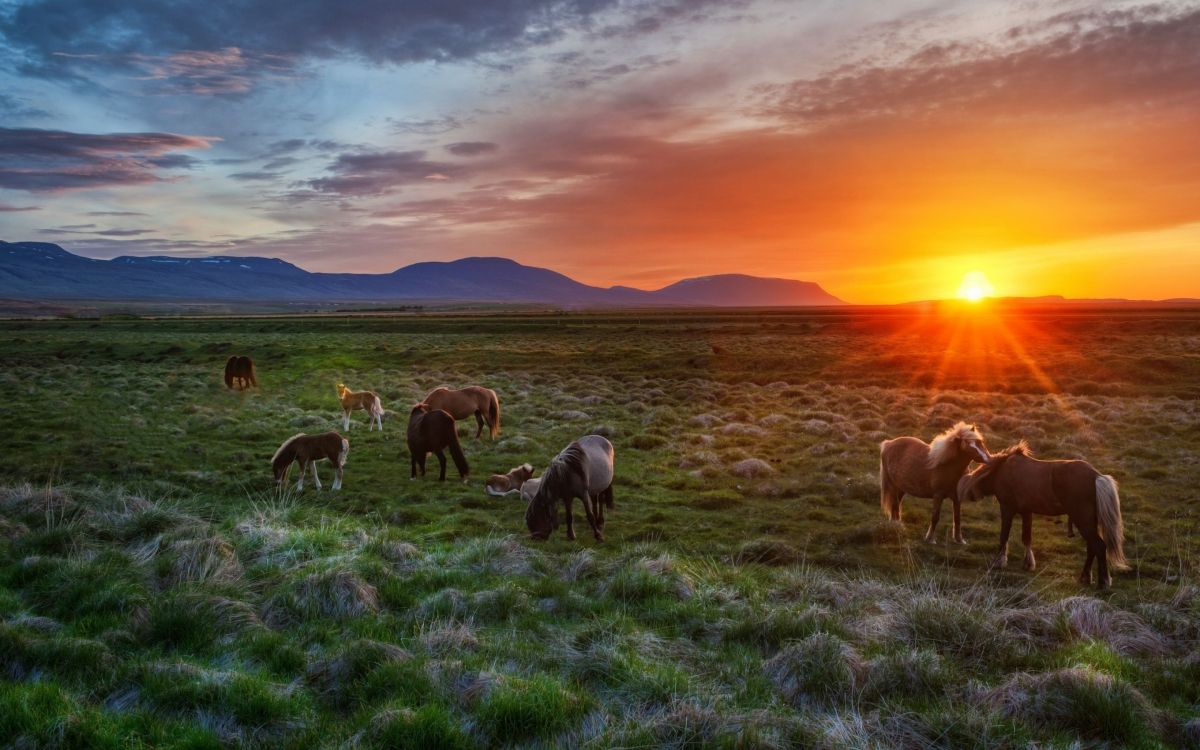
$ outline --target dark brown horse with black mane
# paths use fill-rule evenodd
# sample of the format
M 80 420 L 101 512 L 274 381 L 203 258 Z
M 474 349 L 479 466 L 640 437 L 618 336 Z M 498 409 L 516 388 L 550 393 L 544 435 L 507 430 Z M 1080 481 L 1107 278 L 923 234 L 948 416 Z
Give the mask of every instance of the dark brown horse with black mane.
M 437 457 L 440 465 L 439 481 L 444 481 L 446 477 L 446 458 L 444 452 L 447 448 L 464 483 L 469 480 L 469 467 L 458 438 L 455 418 L 443 410 L 430 408 L 428 404 L 418 403 L 412 408 L 407 430 L 407 442 L 411 457 L 411 479 L 417 479 L 419 467 L 420 477 L 425 475 L 427 454 L 431 452 Z
M 227 360 L 224 373 L 224 381 L 227 388 L 233 389 L 235 380 L 238 384 L 239 390 L 258 385 L 253 360 L 248 356 L 242 356 L 234 355 Z
M 958 495 L 965 500 L 994 495 L 1000 503 L 1001 523 L 999 550 L 995 564 L 1002 568 L 1006 563 L 1009 534 L 1014 516 L 1020 513 L 1022 520 L 1022 542 L 1025 548 L 1025 570 L 1033 570 L 1036 566 L 1032 545 L 1032 514 L 1055 516 L 1066 514 L 1087 544 L 1087 557 L 1078 580 L 1084 584 L 1090 583 L 1093 560 L 1098 560 L 1097 586 L 1104 589 L 1110 585 L 1109 565 L 1121 570 L 1127 567 L 1123 549 L 1124 531 L 1117 483 L 1113 477 L 1101 474 L 1088 462 L 1080 460 L 1041 461 L 1034 458 L 1025 442 L 1021 442 L 991 456 L 991 461 L 959 480 Z

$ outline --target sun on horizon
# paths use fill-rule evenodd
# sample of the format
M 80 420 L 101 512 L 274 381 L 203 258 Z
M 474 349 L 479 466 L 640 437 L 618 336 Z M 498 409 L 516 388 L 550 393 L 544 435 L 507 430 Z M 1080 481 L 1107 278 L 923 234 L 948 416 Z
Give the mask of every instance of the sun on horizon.
M 994 289 L 982 271 L 971 271 L 965 274 L 957 292 L 958 298 L 974 303 L 994 295 Z

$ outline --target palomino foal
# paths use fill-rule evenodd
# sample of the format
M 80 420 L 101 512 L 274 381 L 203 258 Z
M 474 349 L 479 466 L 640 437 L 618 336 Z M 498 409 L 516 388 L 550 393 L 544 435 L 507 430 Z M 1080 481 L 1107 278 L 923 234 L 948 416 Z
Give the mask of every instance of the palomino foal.
M 382 418 L 383 410 L 379 396 L 371 391 L 352 391 L 346 387 L 344 383 L 338 383 L 336 389 L 344 413 L 343 427 L 348 431 L 350 424 L 350 417 L 352 412 L 358 410 L 365 410 L 369 416 L 368 427 L 369 432 L 377 425 L 382 432 Z
M 292 436 L 281 445 L 272 458 L 272 468 L 276 484 L 281 487 L 286 480 L 293 463 L 298 462 L 300 466 L 300 476 L 296 487 L 298 491 L 303 490 L 306 471 L 311 467 L 313 480 L 318 490 L 322 488 L 317 472 L 316 463 L 322 460 L 328 460 L 335 466 L 335 478 L 332 486 L 333 490 L 341 489 L 344 467 L 349 452 L 349 441 L 334 430 L 320 434 L 310 435 L 302 433 Z

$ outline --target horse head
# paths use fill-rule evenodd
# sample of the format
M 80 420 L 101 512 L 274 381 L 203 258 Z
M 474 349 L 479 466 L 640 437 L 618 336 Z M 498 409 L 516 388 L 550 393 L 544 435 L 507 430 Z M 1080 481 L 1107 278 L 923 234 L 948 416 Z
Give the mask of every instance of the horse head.
M 525 519 L 531 538 L 544 542 L 558 526 L 557 500 L 549 495 L 546 491 L 546 485 L 543 483 L 528 504 L 525 514 Z

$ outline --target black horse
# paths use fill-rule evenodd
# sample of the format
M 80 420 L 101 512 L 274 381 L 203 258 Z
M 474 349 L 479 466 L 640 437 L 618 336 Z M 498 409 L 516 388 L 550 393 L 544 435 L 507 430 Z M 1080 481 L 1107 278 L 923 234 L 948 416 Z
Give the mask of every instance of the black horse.
M 440 464 L 439 482 L 446 479 L 446 459 L 444 451 L 448 449 L 459 473 L 465 484 L 469 478 L 469 467 L 458 438 L 455 420 L 449 413 L 443 410 L 434 410 L 424 403 L 419 403 L 414 406 L 411 412 L 407 430 L 407 442 L 411 457 L 411 478 L 416 479 L 419 472 L 422 477 L 426 472 L 425 465 L 427 454 L 433 452 Z

